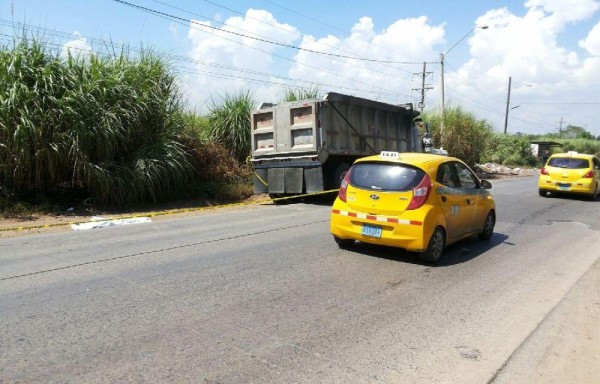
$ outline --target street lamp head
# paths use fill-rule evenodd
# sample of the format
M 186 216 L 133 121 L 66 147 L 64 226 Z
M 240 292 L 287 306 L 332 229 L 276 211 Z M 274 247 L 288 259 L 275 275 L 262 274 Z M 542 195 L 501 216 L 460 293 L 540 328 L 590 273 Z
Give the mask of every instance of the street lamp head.
M 450 48 L 445 52 L 441 54 L 442 61 L 442 63 L 446 54 L 447 54 L 455 47 L 466 38 L 471 34 L 477 29 L 485 29 L 483 30 L 490 28 L 486 25 L 482 25 L 484 26 L 476 26 L 472 29 L 459 40 Z
M 533 87 L 533 84 L 529 83 L 522 83 L 516 86 L 513 86 L 512 89 L 514 89 L 522 87 Z

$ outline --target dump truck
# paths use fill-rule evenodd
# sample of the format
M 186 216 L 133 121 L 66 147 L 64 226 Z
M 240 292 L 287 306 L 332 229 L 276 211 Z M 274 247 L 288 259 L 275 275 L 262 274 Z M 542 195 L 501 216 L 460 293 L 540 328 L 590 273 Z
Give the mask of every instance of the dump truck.
M 412 104 L 395 105 L 337 93 L 328 93 L 321 99 L 312 99 L 274 104 L 265 103 L 251 113 L 251 155 L 249 160 L 254 171 L 254 193 L 267 193 L 273 198 L 301 194 L 307 194 L 339 188 L 345 174 L 356 159 L 383 151 L 414 152 L 424 151 L 418 125 L 422 125 L 418 111 L 414 110 Z

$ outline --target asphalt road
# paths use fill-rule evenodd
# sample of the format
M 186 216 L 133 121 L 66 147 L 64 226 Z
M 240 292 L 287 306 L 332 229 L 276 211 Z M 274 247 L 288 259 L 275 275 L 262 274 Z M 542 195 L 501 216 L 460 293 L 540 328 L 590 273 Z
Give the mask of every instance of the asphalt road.
M 593 202 L 575 198 L 539 198 L 535 177 L 493 181 L 498 213 L 496 231 L 490 243 L 470 238 L 447 248 L 443 261 L 435 267 L 421 263 L 414 253 L 359 244 L 352 251 L 339 250 L 328 231 L 329 205 L 305 203 L 212 211 L 195 216 L 159 222 L 111 228 L 0 239 L 0 383 L 25 382 L 338 383 L 484 383 L 500 381 L 507 370 L 528 358 L 522 356 L 535 341 L 535 336 L 599 260 L 600 200 Z

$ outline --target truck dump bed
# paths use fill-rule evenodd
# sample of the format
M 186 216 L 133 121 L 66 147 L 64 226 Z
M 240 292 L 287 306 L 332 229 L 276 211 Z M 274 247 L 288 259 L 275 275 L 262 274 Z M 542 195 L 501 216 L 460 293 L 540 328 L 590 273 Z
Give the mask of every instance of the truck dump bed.
M 378 153 L 383 150 L 404 152 L 421 150 L 418 132 L 412 120 L 420 114 L 413 110 L 411 105 L 393 105 L 366 99 L 329 92 L 323 99 L 311 99 L 274 105 L 268 104 L 253 112 L 251 116 L 251 130 L 252 164 L 255 170 L 255 191 L 281 194 L 298 193 L 323 190 L 324 186 L 339 184 L 334 170 L 341 165 L 350 165 L 357 158 Z

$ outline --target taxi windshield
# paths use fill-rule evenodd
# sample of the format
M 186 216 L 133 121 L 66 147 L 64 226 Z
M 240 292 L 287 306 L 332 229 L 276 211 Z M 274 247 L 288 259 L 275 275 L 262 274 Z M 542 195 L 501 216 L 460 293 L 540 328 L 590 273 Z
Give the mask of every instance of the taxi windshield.
M 554 157 L 549 160 L 548 165 L 554 167 L 570 169 L 585 169 L 590 167 L 589 161 L 586 159 L 573 158 L 563 157 Z
M 358 163 L 353 166 L 350 175 L 350 184 L 356 187 L 364 189 L 388 191 L 400 191 L 402 192 L 411 190 L 417 186 L 424 176 L 424 172 L 420 169 L 402 164 L 378 163 Z

